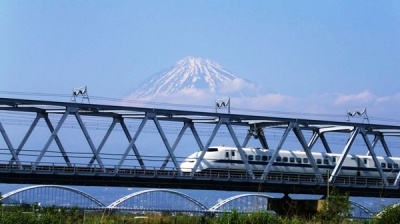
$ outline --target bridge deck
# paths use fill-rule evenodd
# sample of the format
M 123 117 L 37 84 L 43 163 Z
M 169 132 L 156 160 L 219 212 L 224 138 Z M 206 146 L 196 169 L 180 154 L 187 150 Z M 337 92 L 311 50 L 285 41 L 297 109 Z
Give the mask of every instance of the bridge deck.
M 0 181 L 4 183 L 39 184 L 85 185 L 88 186 L 115 186 L 138 187 L 165 188 L 199 189 L 216 190 L 266 192 L 301 194 L 325 194 L 327 187 L 326 183 L 319 183 L 314 174 L 312 175 L 289 173 L 275 173 L 271 172 L 266 179 L 260 179 L 261 174 L 256 175 L 255 179 L 246 173 L 213 171 L 211 170 L 197 173 L 193 176 L 188 173 L 179 174 L 177 170 L 157 170 L 157 168 L 142 170 L 141 168 L 121 169 L 117 171 L 113 168 L 109 168 L 105 170 L 98 168 L 79 167 L 41 166 L 36 167 L 28 166 L 24 166 L 22 170 L 18 166 L 6 164 L 0 164 Z M 400 198 L 400 192 L 399 187 L 393 186 L 385 186 L 380 178 L 373 178 L 346 176 L 340 176 L 336 179 L 334 187 L 340 191 L 347 192 L 352 196 L 387 197 Z M 396 180 L 389 179 L 390 184 Z

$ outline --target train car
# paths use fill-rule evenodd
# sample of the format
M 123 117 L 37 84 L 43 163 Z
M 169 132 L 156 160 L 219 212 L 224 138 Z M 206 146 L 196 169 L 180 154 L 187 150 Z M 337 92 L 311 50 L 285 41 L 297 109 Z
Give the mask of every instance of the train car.
M 217 146 L 208 148 L 196 172 L 208 170 L 233 171 L 240 171 L 245 172 L 246 168 L 236 147 Z M 278 155 L 273 164 L 270 171 L 273 172 L 313 174 L 314 172 L 305 152 L 301 150 L 296 151 L 280 150 Z M 339 175 L 348 176 L 373 177 L 381 177 L 371 156 L 348 154 L 342 165 Z M 254 172 L 263 172 L 266 166 L 269 162 L 274 151 L 273 149 L 249 148 L 242 148 L 253 171 Z M 328 170 L 332 171 L 341 157 L 341 154 L 318 152 L 312 152 L 313 157 L 322 174 Z M 400 158 L 394 157 L 386 157 L 378 156 L 379 165 L 382 169 L 387 178 L 395 178 L 399 171 Z M 191 172 L 196 164 L 197 158 L 201 155 L 201 150 L 190 155 L 181 163 L 180 167 L 183 172 Z

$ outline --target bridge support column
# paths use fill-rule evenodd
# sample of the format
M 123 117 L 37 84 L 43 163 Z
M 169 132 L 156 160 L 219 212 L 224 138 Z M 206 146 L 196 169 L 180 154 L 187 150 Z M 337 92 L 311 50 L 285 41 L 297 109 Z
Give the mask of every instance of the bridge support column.
M 276 212 L 278 215 L 289 216 L 295 216 L 309 218 L 313 216 L 321 209 L 323 204 L 323 200 L 307 200 L 291 199 L 286 193 L 285 196 L 281 198 L 272 198 L 268 199 L 268 210 L 272 210 Z

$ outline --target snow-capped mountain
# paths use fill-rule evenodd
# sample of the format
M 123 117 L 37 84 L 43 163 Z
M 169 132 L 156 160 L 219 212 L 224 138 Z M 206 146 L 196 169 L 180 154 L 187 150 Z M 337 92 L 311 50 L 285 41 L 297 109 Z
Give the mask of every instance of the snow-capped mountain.
M 158 73 L 152 76 L 135 88 L 133 92 L 129 95 L 128 99 L 145 100 L 151 100 L 162 97 L 166 97 L 172 101 L 174 97 L 194 98 L 199 97 L 203 98 L 207 96 L 215 98 L 216 97 L 246 96 L 258 88 L 255 83 L 248 81 L 233 74 L 213 60 L 190 57 L 185 57 L 177 62 L 174 67 Z

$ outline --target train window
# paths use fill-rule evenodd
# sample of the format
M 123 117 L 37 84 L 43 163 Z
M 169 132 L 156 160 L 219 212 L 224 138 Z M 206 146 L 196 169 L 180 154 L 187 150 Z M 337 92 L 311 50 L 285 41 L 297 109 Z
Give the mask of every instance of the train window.
M 303 163 L 308 164 L 309 163 L 308 158 L 303 158 Z
M 328 165 L 329 163 L 327 159 L 324 159 L 323 161 L 325 165 Z
M 209 148 L 208 147 L 207 152 L 217 152 L 218 150 L 218 148 Z
M 300 158 L 296 158 L 296 162 L 298 163 L 302 163 L 302 159 Z
M 395 163 L 393 165 L 394 169 L 398 169 L 399 167 L 399 165 Z
M 233 151 L 231 151 L 231 156 L 234 157 L 235 156 L 235 152 Z
M 294 157 L 290 157 L 290 162 L 293 163 L 294 163 L 295 159 Z
M 387 166 L 387 168 L 392 168 L 392 163 L 388 163 Z
M 227 158 L 229 157 L 229 152 L 227 152 L 225 153 Z
M 281 162 L 282 160 L 282 159 L 279 155 L 276 159 L 277 162 Z
M 262 161 L 268 161 L 268 156 L 262 156 Z
M 254 161 L 254 156 L 253 155 L 249 155 L 248 158 L 248 160 L 252 161 L 253 159 Z
M 288 162 L 288 157 L 283 157 L 283 162 Z
M 386 163 L 381 163 L 381 167 L 384 168 L 386 168 Z
M 335 163 L 336 163 L 336 157 L 332 157 L 332 162 Z
M 256 155 L 255 158 L 255 160 L 259 161 L 261 158 L 261 156 L 260 155 Z
M 317 164 L 322 164 L 322 160 L 321 159 L 317 159 Z
M 365 157 L 364 160 L 364 164 L 367 164 L 368 161 Z

